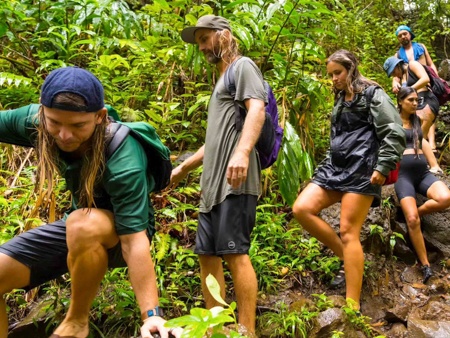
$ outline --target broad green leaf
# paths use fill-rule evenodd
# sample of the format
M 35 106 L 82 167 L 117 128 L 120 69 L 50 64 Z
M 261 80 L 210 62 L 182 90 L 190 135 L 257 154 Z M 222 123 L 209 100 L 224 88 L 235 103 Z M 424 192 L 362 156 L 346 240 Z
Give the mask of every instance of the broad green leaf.
M 290 123 L 286 123 L 284 133 L 281 152 L 277 161 L 278 174 L 280 189 L 282 195 L 287 204 L 293 205 L 298 194 L 301 182 L 311 177 L 313 170 L 312 160 L 307 153 L 302 149 L 300 140 L 294 129 Z
M 228 306 L 228 304 L 222 299 L 221 294 L 220 286 L 219 284 L 213 275 L 209 274 L 206 278 L 206 284 L 210 293 L 217 302 L 226 306 Z

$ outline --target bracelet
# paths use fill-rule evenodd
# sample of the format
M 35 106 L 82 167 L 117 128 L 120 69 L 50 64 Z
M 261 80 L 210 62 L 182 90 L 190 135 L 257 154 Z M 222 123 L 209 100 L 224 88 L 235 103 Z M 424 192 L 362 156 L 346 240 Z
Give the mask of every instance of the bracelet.
M 157 306 L 153 309 L 147 310 L 147 311 L 141 314 L 141 316 L 142 320 L 145 320 L 151 317 L 156 316 L 162 317 L 162 309 L 158 306 Z

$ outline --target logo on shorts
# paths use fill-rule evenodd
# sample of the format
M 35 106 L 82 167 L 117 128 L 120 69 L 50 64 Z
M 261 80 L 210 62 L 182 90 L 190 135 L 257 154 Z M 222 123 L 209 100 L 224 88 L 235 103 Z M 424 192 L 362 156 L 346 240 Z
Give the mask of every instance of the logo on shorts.
M 228 244 L 228 248 L 231 249 L 235 249 L 235 245 L 236 246 L 234 241 L 229 241 Z

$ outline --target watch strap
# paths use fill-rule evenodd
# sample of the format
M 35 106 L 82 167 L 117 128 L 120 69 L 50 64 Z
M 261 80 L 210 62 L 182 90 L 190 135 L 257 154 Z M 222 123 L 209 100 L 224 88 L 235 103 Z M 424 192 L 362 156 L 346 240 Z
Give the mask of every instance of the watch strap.
M 162 317 L 162 309 L 158 306 L 157 306 L 153 309 L 148 310 L 142 314 L 142 320 L 144 320 L 151 317 L 155 316 L 159 316 Z

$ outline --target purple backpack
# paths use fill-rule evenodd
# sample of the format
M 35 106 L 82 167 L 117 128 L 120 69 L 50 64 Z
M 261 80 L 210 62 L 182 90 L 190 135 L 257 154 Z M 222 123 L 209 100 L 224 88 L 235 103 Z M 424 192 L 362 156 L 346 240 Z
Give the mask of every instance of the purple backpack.
M 280 149 L 283 136 L 283 130 L 278 123 L 278 110 L 276 100 L 272 90 L 268 83 L 264 81 L 265 88 L 268 94 L 268 103 L 265 108 L 266 116 L 264 124 L 259 138 L 255 146 L 257 151 L 262 169 L 265 169 L 271 166 L 276 161 Z M 236 90 L 235 74 L 234 67 L 236 60 L 228 67 L 224 75 L 224 84 L 233 98 L 235 98 Z M 243 126 L 246 114 L 246 110 L 244 104 L 234 100 L 236 122 L 236 130 L 241 131 Z

